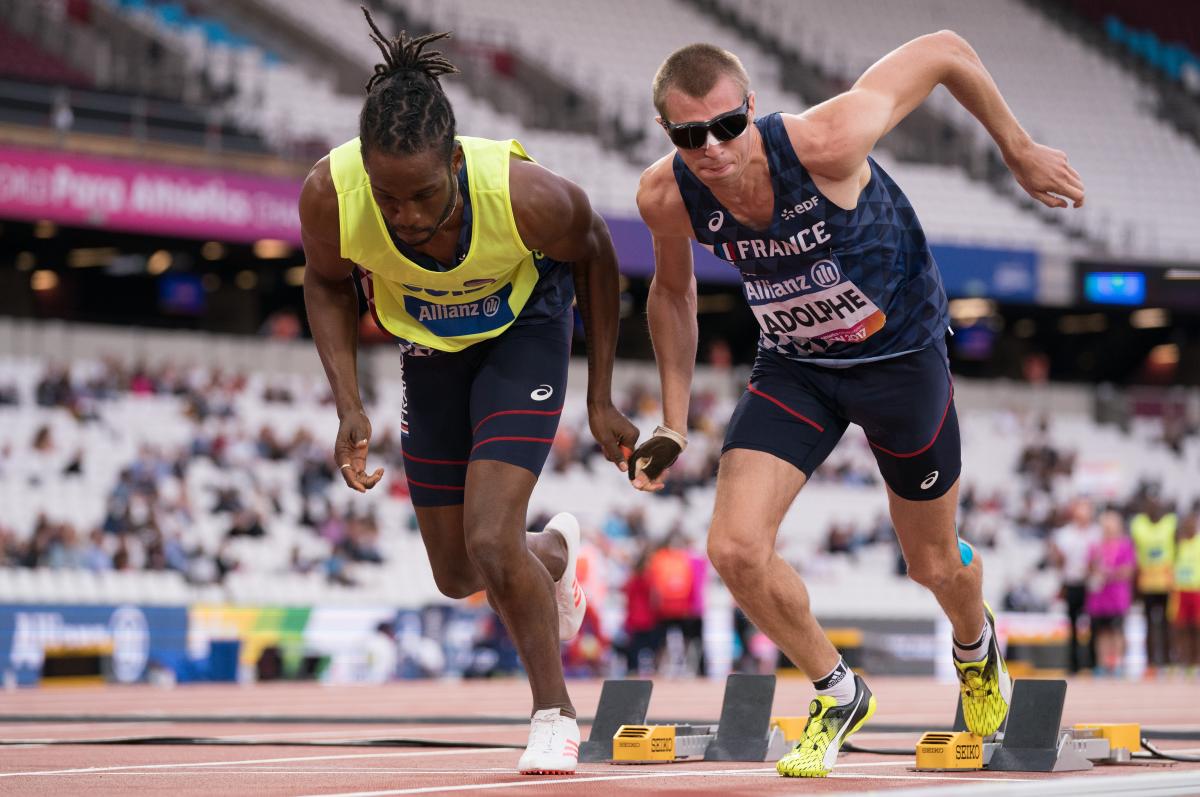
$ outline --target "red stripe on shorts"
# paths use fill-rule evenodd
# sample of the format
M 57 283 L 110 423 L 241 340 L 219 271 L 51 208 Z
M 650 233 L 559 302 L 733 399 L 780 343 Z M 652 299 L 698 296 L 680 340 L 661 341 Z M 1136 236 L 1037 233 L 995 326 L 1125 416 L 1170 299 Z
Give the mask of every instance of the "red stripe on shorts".
M 481 446 L 488 443 L 504 441 L 523 442 L 531 442 L 549 444 L 553 444 L 553 438 L 544 438 L 513 436 L 498 436 L 483 440 L 473 446 L 472 453 Z
M 465 486 L 438 485 L 425 483 L 408 478 L 407 480 L 410 485 L 428 489 L 448 491 L 461 491 L 465 490 Z
M 781 401 L 754 387 L 753 384 L 748 384 L 747 388 L 750 393 L 761 397 L 773 403 L 788 413 L 810 425 L 820 432 L 824 432 L 824 428 L 820 425 L 798 412 L 789 407 Z
M 559 407 L 558 409 L 545 411 L 529 410 L 516 410 L 498 411 L 487 416 L 476 425 L 473 430 L 473 434 L 478 432 L 479 428 L 488 421 L 496 417 L 507 415 L 519 414 L 548 416 L 559 415 L 563 408 Z
M 948 416 L 948 411 L 953 399 L 953 386 L 951 386 L 950 396 L 944 409 L 942 417 L 938 427 L 933 437 L 925 446 L 911 453 L 896 453 L 876 444 L 868 439 L 871 446 L 885 453 L 897 458 L 910 458 L 918 456 L 928 450 L 937 440 Z
M 403 454 L 404 458 L 414 461 L 427 464 L 458 465 L 465 465 L 469 462 L 465 460 L 444 460 L 423 458 L 410 454 L 404 450 Z

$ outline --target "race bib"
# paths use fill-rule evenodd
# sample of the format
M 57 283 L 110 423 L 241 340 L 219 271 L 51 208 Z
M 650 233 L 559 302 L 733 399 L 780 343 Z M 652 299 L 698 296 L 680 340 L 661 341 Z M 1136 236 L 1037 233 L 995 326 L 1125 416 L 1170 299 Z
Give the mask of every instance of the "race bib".
M 491 295 L 466 302 L 441 304 L 427 301 L 411 295 L 404 295 L 404 307 L 409 315 L 433 334 L 445 338 L 478 334 L 500 328 L 512 322 L 515 318 L 508 301 L 514 286 L 507 282 L 502 288 Z
M 884 327 L 886 316 L 843 272 L 835 256 L 830 256 L 809 264 L 793 265 L 771 276 L 744 276 L 743 284 L 744 294 L 763 332 L 769 335 L 786 337 L 799 341 L 818 341 L 822 348 L 833 343 L 861 343 Z

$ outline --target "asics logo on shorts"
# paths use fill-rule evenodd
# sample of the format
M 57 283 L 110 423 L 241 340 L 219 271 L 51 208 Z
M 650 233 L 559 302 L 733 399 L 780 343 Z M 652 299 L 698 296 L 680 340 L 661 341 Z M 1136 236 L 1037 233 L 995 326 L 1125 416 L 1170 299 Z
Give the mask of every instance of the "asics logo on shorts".
M 553 395 L 553 388 L 548 385 L 540 385 L 538 388 L 531 392 L 530 397 L 535 401 L 545 401 Z
M 935 470 L 926 476 L 920 485 L 920 490 L 928 490 L 936 483 L 939 476 L 939 471 Z

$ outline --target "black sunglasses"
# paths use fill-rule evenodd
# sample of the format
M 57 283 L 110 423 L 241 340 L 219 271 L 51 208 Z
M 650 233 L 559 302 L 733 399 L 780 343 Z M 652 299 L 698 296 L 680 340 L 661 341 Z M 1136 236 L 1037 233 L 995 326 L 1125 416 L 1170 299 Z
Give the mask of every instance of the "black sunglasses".
M 674 145 L 681 149 L 697 149 L 705 147 L 710 132 L 718 142 L 726 142 L 738 137 L 744 132 L 749 122 L 748 96 L 738 108 L 721 114 L 706 122 L 692 122 L 673 124 L 664 119 L 660 122 Z

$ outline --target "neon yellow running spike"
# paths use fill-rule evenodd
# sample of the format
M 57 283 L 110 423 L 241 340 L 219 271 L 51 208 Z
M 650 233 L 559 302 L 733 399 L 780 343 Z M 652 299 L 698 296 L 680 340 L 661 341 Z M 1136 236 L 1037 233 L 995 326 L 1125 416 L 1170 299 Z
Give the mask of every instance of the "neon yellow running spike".
M 994 617 L 990 607 L 985 603 L 986 621 L 991 628 L 991 638 L 986 656 L 978 662 L 961 662 L 955 657 L 955 665 L 960 684 L 964 719 L 970 731 L 980 736 L 989 736 L 1001 729 L 1008 712 L 1012 690 L 1012 683 L 999 648 Z
M 861 677 L 855 675 L 856 690 L 854 699 L 846 705 L 838 706 L 834 698 L 826 696 L 818 696 L 810 704 L 810 717 L 801 739 L 792 750 L 777 762 L 777 772 L 784 777 L 825 777 L 832 769 L 839 751 L 844 741 L 863 726 L 872 716 L 876 708 L 876 700 Z

